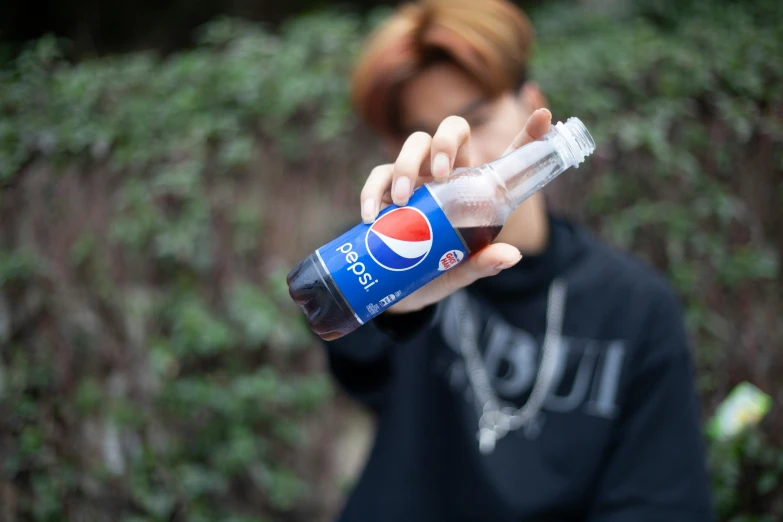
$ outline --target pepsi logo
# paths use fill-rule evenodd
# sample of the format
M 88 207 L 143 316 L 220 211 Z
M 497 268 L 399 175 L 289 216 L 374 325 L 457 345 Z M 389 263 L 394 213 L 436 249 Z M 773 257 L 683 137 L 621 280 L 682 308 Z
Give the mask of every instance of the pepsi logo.
M 369 229 L 366 236 L 366 247 L 372 259 L 382 267 L 392 271 L 401 271 L 408 270 L 416 266 L 424 260 L 430 251 L 432 244 L 432 228 L 424 213 L 413 207 L 405 207 L 395 209 L 383 215 L 374 222 Z

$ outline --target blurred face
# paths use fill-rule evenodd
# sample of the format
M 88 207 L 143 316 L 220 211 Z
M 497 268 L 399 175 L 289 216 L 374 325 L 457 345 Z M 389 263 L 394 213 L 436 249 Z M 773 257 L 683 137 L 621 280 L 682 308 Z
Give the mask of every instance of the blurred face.
M 528 107 L 523 98 L 510 91 L 495 99 L 488 99 L 478 84 L 457 66 L 445 62 L 433 65 L 405 83 L 401 93 L 401 119 L 404 137 L 399 142 L 389 143 L 392 154 L 396 155 L 405 138 L 416 131 L 424 131 L 433 136 L 441 122 L 448 116 L 457 115 L 466 119 L 471 129 L 470 156 L 472 166 L 484 164 L 500 157 L 506 148 L 521 129 L 534 108 Z

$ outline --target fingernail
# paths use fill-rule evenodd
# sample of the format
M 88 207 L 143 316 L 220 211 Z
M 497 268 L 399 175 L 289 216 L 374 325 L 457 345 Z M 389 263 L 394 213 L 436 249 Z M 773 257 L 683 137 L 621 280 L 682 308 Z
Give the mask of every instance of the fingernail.
M 365 200 L 362 206 L 362 218 L 365 223 L 372 223 L 374 220 L 377 213 L 375 201 L 373 198 L 369 198 Z
M 512 261 L 498 264 L 493 267 L 495 271 L 499 272 L 500 271 L 510 268 L 517 264 L 522 258 L 522 257 L 521 253 L 518 258 Z
M 432 164 L 432 173 L 433 177 L 437 180 L 444 180 L 448 177 L 449 173 L 450 164 L 449 159 L 447 155 L 442 153 L 435 154 Z
M 537 110 L 540 111 L 542 111 L 547 113 L 551 119 L 551 112 L 546 108 L 541 108 Z
M 410 196 L 411 192 L 411 186 L 410 181 L 407 177 L 401 176 L 396 180 L 394 188 L 394 200 L 395 204 L 400 205 L 404 205 L 408 200 Z

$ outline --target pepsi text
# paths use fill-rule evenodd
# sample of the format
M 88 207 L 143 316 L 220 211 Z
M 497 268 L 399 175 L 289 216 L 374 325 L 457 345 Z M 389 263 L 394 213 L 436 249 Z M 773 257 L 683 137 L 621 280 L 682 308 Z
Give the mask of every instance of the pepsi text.
M 336 249 L 346 255 L 346 262 L 351 264 L 346 268 L 358 276 L 358 280 L 361 285 L 367 285 L 363 287 L 367 292 L 371 286 L 378 282 L 377 279 L 368 285 L 368 284 L 367 283 L 372 280 L 371 274 L 365 272 L 365 265 L 358 261 L 358 254 L 352 250 L 353 246 L 352 243 L 348 242 Z

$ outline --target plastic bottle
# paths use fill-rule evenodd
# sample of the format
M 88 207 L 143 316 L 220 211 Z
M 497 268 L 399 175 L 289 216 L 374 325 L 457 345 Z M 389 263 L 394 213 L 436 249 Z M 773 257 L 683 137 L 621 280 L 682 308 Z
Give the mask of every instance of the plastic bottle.
M 430 182 L 415 190 L 405 207 L 392 205 L 383 210 L 373 224 L 360 224 L 321 248 L 298 264 L 287 276 L 290 296 L 303 309 L 312 330 L 326 340 L 332 340 L 349 333 L 486 246 L 497 237 L 506 219 L 516 207 L 568 168 L 577 167 L 596 147 L 584 124 L 574 116 L 565 123 L 559 122 L 543 137 L 511 152 L 495 161 L 478 167 L 456 169 L 444 183 Z

